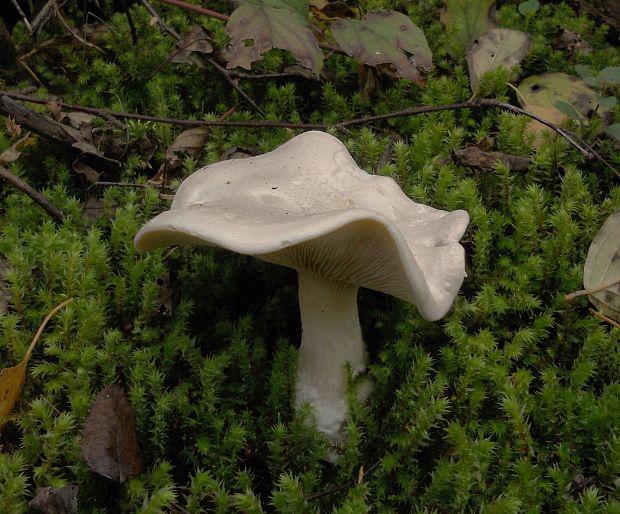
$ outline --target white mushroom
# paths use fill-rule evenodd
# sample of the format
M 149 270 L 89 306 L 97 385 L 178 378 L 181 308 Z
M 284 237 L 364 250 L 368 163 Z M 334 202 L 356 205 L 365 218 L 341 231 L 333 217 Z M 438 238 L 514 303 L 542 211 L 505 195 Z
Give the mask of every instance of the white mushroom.
M 295 137 L 274 151 L 256 157 L 219 162 L 197 171 L 182 183 L 169 210 L 149 221 L 136 235 L 135 244 L 140 251 L 182 243 L 215 246 L 296 269 L 299 276 L 299 300 L 303 331 L 298 363 L 296 406 L 310 402 L 317 428 L 333 441 L 338 441 L 344 424 L 348 418 L 344 367 L 348 362 L 355 376 L 366 370 L 366 358 L 357 309 L 357 291 L 360 286 L 387 293 L 416 305 L 424 318 L 435 321 L 446 314 L 464 278 L 464 250 L 458 242 L 468 223 L 468 214 L 461 210 L 450 213 L 412 202 L 392 179 L 368 174 L 358 167 L 342 143 L 328 133 L 313 131 Z M 361 400 L 369 392 L 367 388 L 357 393 Z

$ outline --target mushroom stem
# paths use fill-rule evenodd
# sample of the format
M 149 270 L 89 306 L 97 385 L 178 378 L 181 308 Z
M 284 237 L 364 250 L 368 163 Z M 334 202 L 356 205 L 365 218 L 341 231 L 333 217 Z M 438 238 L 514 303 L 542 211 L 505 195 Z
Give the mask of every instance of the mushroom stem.
M 299 284 L 299 301 L 302 325 L 302 339 L 299 354 L 296 389 L 296 408 L 308 402 L 313 410 L 314 421 L 317 429 L 335 443 L 342 439 L 341 429 L 348 418 L 347 395 L 347 383 L 344 364 L 350 364 L 354 377 L 366 369 L 366 358 L 357 309 L 357 296 L 358 286 L 342 282 L 322 279 L 312 273 L 300 271 L 298 276 Z M 358 391 L 358 398 L 363 401 L 371 390 L 368 386 Z

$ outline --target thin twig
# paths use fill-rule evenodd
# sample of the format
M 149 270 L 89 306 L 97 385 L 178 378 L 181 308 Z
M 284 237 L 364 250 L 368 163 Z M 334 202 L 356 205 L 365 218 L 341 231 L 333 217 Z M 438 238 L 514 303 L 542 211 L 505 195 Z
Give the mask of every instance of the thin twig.
M 214 68 L 221 73 L 230 85 L 258 112 L 263 116 L 266 116 L 266 112 L 246 93 L 243 90 L 235 81 L 230 75 L 227 69 L 221 66 L 212 58 L 204 57 L 204 60 L 210 64 Z
M 565 300 L 570 301 L 576 298 L 584 296 L 588 296 L 606 289 L 620 283 L 620 279 L 616 279 L 611 282 L 593 288 L 576 291 L 565 295 Z
M 591 315 L 597 318 L 610 324 L 614 327 L 620 329 L 620 323 L 619 323 L 603 314 L 593 309 L 589 309 Z
M 225 14 L 192 4 L 187 3 L 180 0 L 159 0 L 160 2 L 179 7 L 185 10 L 194 12 L 224 21 L 228 21 L 229 16 Z
M 75 30 L 70 27 L 64 19 L 56 2 L 54 0 L 53 5 L 56 17 L 58 18 L 61 23 L 70 33 L 77 41 L 85 45 L 98 51 L 103 53 L 105 51 L 98 46 L 87 41 L 78 34 Z
M 40 338 L 46 326 L 51 319 L 62 309 L 73 302 L 75 298 L 69 298 L 56 306 L 49 312 L 39 327 L 33 339 L 26 352 L 24 359 L 29 358 L 36 344 Z
M 97 186 L 104 186 L 108 187 L 113 186 L 119 187 L 136 188 L 146 188 L 150 186 L 146 185 L 147 184 L 129 183 L 118 182 L 104 181 L 98 181 L 91 184 L 89 188 Z
M 32 33 L 38 33 L 44 26 L 53 16 L 53 7 L 57 5 L 57 0 L 49 0 L 40 10 L 36 15 L 31 24 L 32 28 Z M 63 0 L 57 8 L 62 8 L 66 4 L 66 0 Z
M 231 76 L 231 73 L 225 68 L 219 65 L 214 59 L 206 57 L 201 58 L 218 71 L 233 88 L 258 112 L 264 117 L 267 113 L 239 86 Z M 169 34 L 179 42 L 182 38 L 178 33 L 167 25 L 158 13 L 152 6 L 148 0 L 141 0 L 141 3 L 156 20 L 161 32 Z M 196 6 L 191 7 L 197 7 L 199 10 L 203 10 L 204 8 Z M 214 12 L 207 9 L 205 11 Z M 173 5 L 179 5 L 173 2 Z
M 25 14 L 21 8 L 17 0 L 11 0 L 14 6 L 28 30 L 31 35 L 32 33 L 32 27 Z
M 10 170 L 0 165 L 0 178 L 6 181 L 23 192 L 42 207 L 53 219 L 59 223 L 63 221 L 64 217 L 61 211 L 52 204 L 38 191 L 36 190 L 22 179 L 13 174 Z
M 128 119 L 136 119 L 188 127 L 211 126 L 257 128 L 283 128 L 309 130 L 325 130 L 333 127 L 345 133 L 349 127 L 401 117 L 452 110 L 491 108 L 497 108 L 532 118 L 550 128 L 565 139 L 585 156 L 589 159 L 601 158 L 597 154 L 590 151 L 581 143 L 565 130 L 553 123 L 539 116 L 512 105 L 493 99 L 475 99 L 470 101 L 452 104 L 414 107 L 398 111 L 346 120 L 335 123 L 301 123 L 279 122 L 264 120 L 235 121 L 221 120 L 189 120 L 113 111 L 72 104 L 62 104 L 63 108 L 71 110 L 90 113 L 100 117 L 107 116 Z M 47 103 L 49 99 L 43 99 L 8 91 L 0 91 L 0 96 L 4 95 L 17 100 L 41 104 Z M 620 174 L 612 165 L 601 159 L 619 178 Z
M 179 41 L 181 38 L 180 34 L 166 24 L 158 13 L 147 0 L 141 0 L 142 5 L 146 8 L 149 13 L 156 21 L 159 27 L 161 33 L 167 33 Z

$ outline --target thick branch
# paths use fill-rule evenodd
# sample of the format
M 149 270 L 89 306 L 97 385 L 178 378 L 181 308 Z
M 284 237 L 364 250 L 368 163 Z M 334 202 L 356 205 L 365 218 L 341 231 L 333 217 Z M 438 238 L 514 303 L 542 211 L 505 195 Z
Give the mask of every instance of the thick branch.
M 7 115 L 11 115 L 18 124 L 26 126 L 32 131 L 49 138 L 59 143 L 72 145 L 77 139 L 71 135 L 72 129 L 45 116 L 29 109 L 11 99 L 24 100 L 18 96 L 27 96 L 23 95 L 14 96 L 16 93 L 6 94 L 0 91 L 0 111 Z M 45 104 L 48 100 L 40 102 L 33 102 Z

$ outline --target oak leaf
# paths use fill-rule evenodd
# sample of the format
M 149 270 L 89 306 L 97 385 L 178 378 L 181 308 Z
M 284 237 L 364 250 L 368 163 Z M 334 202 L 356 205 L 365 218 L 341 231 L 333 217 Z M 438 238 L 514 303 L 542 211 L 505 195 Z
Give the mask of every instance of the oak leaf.
M 274 48 L 289 50 L 302 66 L 312 70 L 315 75 L 319 75 L 323 65 L 323 54 L 308 21 L 308 3 L 303 0 L 244 0 L 241 4 L 231 15 L 227 23 L 226 30 L 231 39 L 231 44 L 224 50 L 224 56 L 228 62 L 226 68 L 230 69 L 238 66 L 250 70 L 252 63 L 260 59 L 263 53 Z
M 341 19 L 330 24 L 331 31 L 338 45 L 350 56 L 363 63 L 371 66 L 388 65 L 394 69 L 396 76 L 418 82 L 422 80 L 418 69 L 429 70 L 432 65 L 432 54 L 422 30 L 412 23 L 411 19 L 407 16 L 398 12 L 375 11 L 367 14 L 361 20 L 349 19 Z

